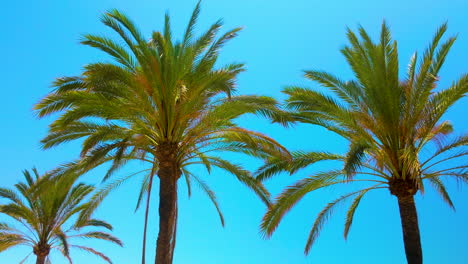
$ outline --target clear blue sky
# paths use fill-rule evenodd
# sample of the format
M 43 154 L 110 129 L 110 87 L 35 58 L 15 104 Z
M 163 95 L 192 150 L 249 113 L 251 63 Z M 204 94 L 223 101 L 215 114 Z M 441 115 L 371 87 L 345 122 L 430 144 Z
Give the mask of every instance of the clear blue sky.
M 248 71 L 239 77 L 239 94 L 263 94 L 282 99 L 281 90 L 285 85 L 298 84 L 318 88 L 301 77 L 301 69 L 324 69 L 346 78 L 350 77 L 350 71 L 338 50 L 346 43 L 345 34 L 346 25 L 354 29 L 360 23 L 375 37 L 384 18 L 390 25 L 394 38 L 398 40 L 402 70 L 404 70 L 412 53 L 425 48 L 438 26 L 445 21 L 449 21 L 449 35 L 459 34 L 459 38 L 452 50 L 441 74 L 441 85 L 445 87 L 463 73 L 468 72 L 468 2 L 464 0 L 439 1 L 433 0 L 404 0 L 382 1 L 368 0 L 340 1 L 292 0 L 286 1 L 268 0 L 238 0 L 234 1 L 204 0 L 198 29 L 204 29 L 219 18 L 224 18 L 226 30 L 236 26 L 245 27 L 239 37 L 228 44 L 222 53 L 222 62 L 238 61 L 247 63 Z M 0 137 L 2 141 L 0 148 L 0 185 L 9 187 L 21 178 L 21 170 L 37 166 L 40 171 L 52 169 L 58 164 L 77 158 L 80 144 L 72 143 L 46 151 L 40 150 L 38 142 L 46 133 L 49 120 L 37 120 L 31 111 L 33 104 L 48 92 L 51 81 L 58 76 L 78 74 L 86 63 L 109 59 L 96 50 L 77 44 L 81 33 L 109 33 L 99 21 L 100 14 L 111 8 L 117 8 L 130 16 L 148 37 L 151 30 L 161 30 L 165 11 L 170 11 L 175 33 L 182 33 L 196 0 L 149 1 L 145 0 L 85 0 L 76 1 L 46 0 L 2 1 L 0 49 L 3 53 L 0 67 L 2 103 Z M 403 243 L 396 199 L 384 189 L 369 195 L 359 208 L 348 241 L 343 240 L 344 211 L 337 213 L 327 226 L 308 257 L 302 254 L 308 232 L 318 211 L 344 189 L 338 188 L 309 195 L 286 216 L 271 240 L 263 240 L 259 234 L 258 226 L 265 209 L 258 199 L 229 175 L 216 171 L 211 175 L 202 175 L 217 193 L 226 218 L 226 228 L 221 227 L 214 208 L 200 192 L 195 192 L 191 199 L 187 198 L 185 185 L 180 183 L 180 212 L 175 264 L 239 264 L 373 263 L 390 264 L 405 263 Z M 423 196 L 418 194 L 417 201 L 425 263 L 468 263 L 468 227 L 467 187 L 451 184 L 450 189 L 457 209 L 454 213 L 430 190 Z M 117 264 L 138 263 L 140 256 L 142 222 L 142 213 L 133 213 L 140 178 L 119 188 L 105 203 L 97 214 L 114 225 L 115 233 L 126 243 L 123 249 L 104 243 L 85 242 L 107 253 Z M 302 126 L 287 130 L 253 117 L 245 117 L 240 120 L 241 125 L 267 133 L 291 149 L 344 151 L 347 147 L 342 140 L 319 128 Z M 467 98 L 452 109 L 446 118 L 454 123 L 457 132 L 468 131 Z M 285 186 L 322 167 L 317 166 L 290 177 L 283 175 L 267 182 L 269 188 L 275 195 Z M 18 248 L 0 254 L 0 263 L 13 264 L 19 261 L 30 249 Z M 148 257 L 152 262 L 157 231 L 157 209 L 151 212 Z M 91 256 L 76 251 L 71 254 L 76 263 L 103 263 Z M 83 180 L 97 184 L 103 175 L 103 169 L 88 174 Z M 237 162 L 252 168 L 256 163 L 235 156 Z M 55 252 L 53 258 L 54 264 L 67 262 Z M 138 169 L 138 164 L 131 164 L 121 175 Z

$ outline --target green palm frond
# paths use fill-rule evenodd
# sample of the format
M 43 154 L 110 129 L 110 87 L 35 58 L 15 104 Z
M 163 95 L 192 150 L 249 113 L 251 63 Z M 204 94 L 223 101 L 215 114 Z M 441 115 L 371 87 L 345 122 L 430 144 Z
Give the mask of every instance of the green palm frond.
M 57 232 L 55 232 L 55 236 L 58 240 L 60 243 L 60 247 L 63 255 L 68 258 L 70 257 L 69 250 L 68 238 L 65 233 L 64 234 L 59 228 Z
M 81 43 L 92 47 L 97 48 L 105 52 L 110 55 L 127 68 L 128 70 L 135 71 L 136 69 L 135 59 L 128 53 L 126 49 L 119 44 L 113 40 L 109 38 L 92 35 L 87 34 L 83 36 Z
M 318 215 L 309 234 L 306 244 L 305 249 L 305 254 L 308 254 L 313 244 L 319 235 L 323 227 L 333 213 L 334 209 L 339 205 L 344 202 L 351 197 L 356 196 L 355 200 L 353 201 L 347 214 L 345 228 L 345 238 L 347 235 L 351 226 L 355 210 L 363 196 L 370 190 L 374 189 L 379 185 L 375 185 L 369 188 L 350 193 L 342 196 L 335 200 L 331 202 L 325 207 L 322 210 Z
M 21 235 L 15 234 L 8 234 L 0 233 L 0 252 L 2 252 L 12 247 L 20 245 L 24 245 L 30 243 L 28 240 L 24 239 Z
M 112 225 L 102 220 L 96 219 L 90 219 L 83 223 L 79 223 L 79 224 L 77 227 L 75 224 L 75 228 L 90 227 L 90 226 L 97 227 L 102 227 L 107 229 L 111 231 L 113 230 L 113 229 Z
M 317 174 L 299 181 L 293 185 L 288 187 L 276 198 L 274 203 L 262 219 L 261 229 L 267 237 L 271 236 L 272 234 L 278 226 L 281 220 L 286 213 L 309 192 L 333 185 L 344 182 L 341 180 L 336 179 L 344 174 L 342 171 L 329 171 L 327 172 L 317 173 Z
M 107 233 L 103 232 L 99 232 L 95 231 L 96 232 L 88 232 L 75 235 L 72 237 L 90 238 L 94 238 L 107 241 L 112 242 L 119 245 L 119 246 L 123 246 L 123 243 L 117 238 Z
M 453 203 L 449 195 L 443 182 L 437 177 L 430 177 L 432 178 L 428 178 L 428 180 L 432 185 L 436 191 L 440 194 L 441 197 L 451 208 L 455 210 L 454 204 Z
M 373 190 L 370 188 L 360 191 L 353 201 L 348 210 L 346 216 L 346 218 L 344 230 L 344 238 L 347 239 L 348 235 L 354 219 L 354 215 L 356 211 L 356 210 L 360 203 L 363 197 L 368 191 Z
M 148 174 L 146 175 L 145 175 L 142 181 L 140 188 L 139 197 L 138 195 L 137 202 L 135 208 L 135 213 L 140 207 L 144 197 L 148 195 L 149 190 L 149 186 L 151 178 L 152 177 L 154 177 L 154 175 Z
M 368 147 L 369 149 L 369 145 L 364 142 L 360 142 L 356 141 L 357 142 L 353 142 L 350 144 L 350 148 L 348 151 L 344 161 L 344 171 L 348 179 L 352 179 L 355 174 L 356 174 L 358 169 L 363 166 L 362 165 L 363 159 L 365 158 L 366 154 L 365 152 Z
M 305 168 L 314 164 L 321 161 L 332 160 L 340 161 L 343 160 L 343 156 L 325 152 L 310 152 L 296 151 L 291 153 L 292 159 L 290 160 L 279 157 L 274 157 L 267 160 L 264 165 L 257 169 L 255 173 L 256 178 L 262 181 L 267 179 L 281 172 L 288 172 L 291 174 L 295 173 L 299 170 Z
M 220 158 L 214 157 L 207 158 L 210 160 L 212 165 L 219 168 L 224 170 L 235 176 L 240 182 L 244 184 L 249 188 L 253 190 L 257 195 L 266 205 L 270 205 L 270 195 L 269 193 L 260 181 L 256 180 L 250 173 L 250 172 L 237 165 L 233 164 L 226 160 Z
M 107 262 L 111 264 L 112 264 L 112 262 L 110 258 L 103 253 L 96 250 L 92 248 L 78 245 L 71 245 L 71 247 L 75 248 L 80 249 L 87 252 L 97 256 L 101 258 Z
M 191 190 L 190 183 L 189 183 L 192 179 L 197 183 L 200 188 L 208 197 L 215 207 L 219 216 L 221 223 L 221 224 L 224 228 L 225 222 L 224 217 L 217 200 L 217 198 L 214 191 L 202 180 L 198 177 L 192 173 L 186 170 L 184 170 L 184 174 L 187 178 L 188 182 L 187 183 L 189 190 Z
M 126 181 L 141 173 L 148 171 L 150 169 L 144 169 L 146 170 L 141 170 L 135 173 L 130 174 L 124 177 L 122 177 L 107 184 L 103 187 L 96 191 L 90 199 L 83 210 L 81 211 L 78 222 L 77 222 L 79 226 L 84 225 L 90 221 L 90 218 L 93 213 L 100 205 L 103 201 L 111 192 L 116 190 L 119 187 Z
M 23 202 L 19 196 L 13 190 L 2 188 L 0 188 L 0 197 L 3 198 L 8 199 L 14 203 L 21 205 L 23 205 Z

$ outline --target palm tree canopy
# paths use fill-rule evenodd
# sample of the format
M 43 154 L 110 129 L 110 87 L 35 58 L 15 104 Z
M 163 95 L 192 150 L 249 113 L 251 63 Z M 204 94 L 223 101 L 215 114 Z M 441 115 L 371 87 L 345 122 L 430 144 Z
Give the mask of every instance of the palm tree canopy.
M 227 171 L 256 192 L 265 203 L 269 202 L 267 190 L 240 166 L 213 154 L 225 151 L 238 152 L 261 158 L 266 158 L 273 155 L 289 159 L 290 153 L 278 143 L 265 135 L 239 127 L 234 122 L 237 117 L 249 113 L 262 115 L 281 122 L 283 117 L 274 99 L 263 96 L 234 96 L 237 75 L 245 70 L 243 64 L 236 63 L 223 66 L 217 64 L 220 49 L 239 32 L 241 28 L 236 28 L 216 37 L 222 26 L 222 22 L 218 21 L 198 37 L 193 34 L 200 10 L 199 3 L 194 11 L 181 41 L 175 41 L 172 36 L 169 15 L 165 17 L 163 32 L 153 32 L 150 40 L 145 39 L 131 20 L 117 10 L 111 10 L 102 16 L 101 21 L 120 37 L 118 41 L 102 36 L 84 35 L 82 43 L 103 51 L 113 58 L 113 62 L 87 64 L 80 76 L 58 78 L 53 85 L 55 89 L 34 107 L 41 118 L 56 113 L 61 114 L 50 126 L 49 135 L 42 140 L 43 148 L 49 148 L 72 140 L 84 138 L 80 161 L 66 165 L 64 169 L 81 167 L 82 172 L 111 160 L 112 165 L 104 180 L 128 161 L 136 159 L 149 162 L 153 167 L 145 172 L 156 171 L 158 166 L 170 159 L 181 169 L 178 175 L 184 175 L 189 185 L 192 180 L 202 182 L 188 170 L 190 165 L 201 164 L 210 172 L 213 166 Z M 148 192 L 149 172 L 143 183 L 139 200 Z M 99 202 L 112 187 L 121 184 L 120 180 L 105 188 L 103 195 L 96 197 Z M 216 204 L 213 193 L 203 182 L 202 188 Z
M 89 204 L 86 200 L 94 190 L 92 186 L 80 183 L 75 184 L 76 177 L 67 177 L 53 178 L 49 175 L 40 176 L 35 168 L 32 172 L 24 171 L 25 182 L 16 183 L 15 189 L 0 188 L 0 197 L 9 201 L 0 205 L 0 212 L 8 216 L 18 224 L 16 228 L 5 222 L 0 223 L 0 252 L 18 245 L 24 245 L 32 247 L 36 255 L 43 253 L 48 256 L 50 249 L 58 249 L 72 264 L 69 252 L 69 248 L 77 248 L 99 256 L 108 263 L 113 263 L 106 255 L 90 247 L 74 244 L 75 238 L 93 238 L 108 241 L 122 246 L 122 242 L 117 238 L 106 232 L 89 230 L 89 228 L 102 228 L 112 231 L 112 226 L 103 220 L 89 218 L 85 219 L 78 216 Z
M 357 191 L 344 195 L 327 205 L 319 214 L 311 230 L 305 251 L 308 252 L 324 224 L 336 206 L 345 201 L 354 198 L 346 215 L 345 238 L 351 226 L 354 214 L 363 196 L 371 190 L 385 188 L 395 195 L 413 195 L 419 190 L 424 191 L 424 180 L 430 183 L 448 204 L 454 207 L 441 178 L 450 177 L 464 181 L 468 180 L 466 157 L 468 153 L 468 134 L 453 138 L 448 137 L 453 130 L 452 125 L 441 119 L 447 110 L 468 92 L 468 75 L 464 75 L 447 89 L 440 89 L 437 85 L 439 78 L 438 74 L 452 45 L 456 41 L 454 36 L 442 42 L 442 37 L 448 27 L 444 24 L 438 29 L 431 43 L 421 57 L 415 54 L 411 59 L 404 78 L 400 79 L 397 42 L 392 40 L 388 26 L 383 22 L 379 42 L 374 42 L 363 28 L 359 28 L 359 34 L 348 29 L 348 39 L 350 44 L 341 50 L 354 74 L 355 80 L 344 81 L 326 72 L 320 71 L 305 71 L 305 77 L 328 89 L 325 93 L 301 87 L 287 87 L 284 91 L 288 96 L 285 106 L 292 110 L 291 117 L 297 122 L 319 125 L 349 140 L 349 150 L 343 155 L 319 152 L 293 152 L 293 162 L 288 162 L 273 158 L 257 171 L 257 178 L 266 179 L 281 171 L 295 172 L 317 162 L 325 160 L 334 160 L 343 163 L 340 169 L 321 172 L 306 178 L 287 188 L 276 199 L 275 203 L 264 217 L 261 227 L 268 237 L 272 234 L 285 214 L 305 195 L 312 191 L 337 184 L 355 182 L 368 182 L 369 186 Z

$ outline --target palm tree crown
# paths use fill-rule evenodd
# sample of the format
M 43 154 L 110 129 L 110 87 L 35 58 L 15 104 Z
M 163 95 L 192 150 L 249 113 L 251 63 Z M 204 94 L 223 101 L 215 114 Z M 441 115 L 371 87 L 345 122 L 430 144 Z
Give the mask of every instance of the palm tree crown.
M 323 225 L 337 205 L 354 197 L 347 214 L 344 233 L 346 237 L 351 226 L 354 214 L 363 196 L 371 190 L 380 189 L 389 189 L 398 199 L 404 235 L 405 247 L 409 263 L 422 263 L 422 258 L 417 217 L 413 196 L 419 191 L 424 191 L 424 182 L 431 184 L 447 203 L 454 207 L 443 183 L 442 178 L 454 178 L 464 181 L 468 180 L 466 159 L 468 139 L 467 135 L 450 139 L 448 135 L 453 131 L 452 125 L 447 121 L 440 120 L 450 107 L 468 92 L 468 75 L 464 75 L 447 89 L 439 89 L 437 85 L 439 79 L 438 74 L 455 39 L 451 38 L 441 44 L 441 39 L 446 30 L 446 24 L 440 27 L 428 48 L 419 59 L 417 53 L 411 58 L 405 78 L 400 81 L 397 43 L 392 41 L 388 27 L 383 22 L 379 43 L 374 43 L 364 29 L 360 27 L 358 35 L 348 29 L 348 37 L 350 44 L 341 50 L 357 79 L 345 82 L 328 73 L 320 71 L 306 71 L 305 76 L 330 90 L 328 94 L 301 87 L 289 87 L 284 90 L 288 97 L 286 106 L 293 111 L 292 117 L 295 121 L 322 126 L 348 140 L 349 148 L 345 155 L 315 152 L 295 152 L 291 163 L 277 159 L 272 159 L 258 171 L 258 178 L 265 179 L 281 171 L 293 173 L 302 168 L 322 160 L 331 160 L 342 161 L 343 167 L 339 169 L 321 172 L 306 178 L 287 188 L 278 197 L 263 219 L 262 229 L 268 237 L 273 233 L 283 216 L 306 194 L 314 190 L 342 183 L 367 182 L 370 186 L 345 195 L 330 203 L 320 212 L 310 232 L 305 250 L 306 254 L 317 237 Z
M 158 240 L 158 263 L 171 263 L 175 239 L 175 226 L 177 215 L 177 180 L 183 175 L 189 184 L 191 180 L 198 181 L 214 202 L 214 193 L 195 175 L 188 170 L 190 165 L 201 164 L 210 172 L 212 166 L 221 168 L 231 173 L 257 193 L 264 202 L 268 203 L 268 192 L 247 171 L 215 154 L 221 151 L 235 151 L 262 158 L 273 155 L 289 158 L 289 153 L 282 146 L 265 135 L 239 127 L 233 121 L 242 114 L 251 113 L 280 118 L 276 101 L 268 97 L 256 96 L 234 96 L 236 76 L 244 70 L 242 63 L 216 67 L 220 48 L 229 40 L 235 37 L 240 28 L 233 29 L 215 39 L 223 23 L 218 21 L 196 39 L 193 32 L 200 10 L 199 3 L 194 11 L 181 41 L 173 41 L 169 18 L 166 14 L 164 32 L 153 32 L 151 40 L 147 41 L 128 18 L 116 10 L 106 13 L 101 21 L 116 32 L 124 44 L 105 37 L 90 35 L 85 35 L 82 43 L 100 49 L 115 59 L 114 63 L 95 63 L 87 65 L 81 76 L 58 78 L 54 85 L 56 89 L 35 106 L 40 117 L 60 112 L 61 116 L 50 125 L 50 133 L 42 142 L 45 149 L 83 137 L 82 159 L 71 167 L 87 170 L 112 159 L 112 165 L 105 179 L 129 160 L 136 159 L 149 162 L 151 167 L 143 182 L 140 199 L 146 194 L 148 204 L 154 174 L 160 179 L 160 234 Z
M 93 238 L 108 241 L 122 246 L 122 242 L 107 232 L 89 230 L 89 228 L 98 227 L 112 230 L 112 226 L 104 221 L 96 219 L 79 217 L 80 213 L 88 206 L 86 199 L 94 189 L 91 185 L 75 184 L 73 177 L 52 178 L 46 175 L 41 177 L 34 168 L 32 174 L 28 171 L 24 171 L 25 182 L 17 183 L 15 187 L 16 191 L 12 189 L 0 188 L 0 197 L 6 199 L 8 203 L 0 205 L 0 212 L 8 216 L 19 224 L 17 228 L 5 223 L 0 223 L 0 252 L 12 247 L 20 245 L 30 246 L 37 257 L 37 264 L 49 263 L 49 254 L 52 249 L 58 249 L 72 264 L 72 260 L 68 249 L 75 248 L 97 255 L 108 263 L 113 263 L 106 255 L 88 246 L 75 244 L 74 240 L 78 238 Z M 21 263 L 25 261 L 28 255 Z

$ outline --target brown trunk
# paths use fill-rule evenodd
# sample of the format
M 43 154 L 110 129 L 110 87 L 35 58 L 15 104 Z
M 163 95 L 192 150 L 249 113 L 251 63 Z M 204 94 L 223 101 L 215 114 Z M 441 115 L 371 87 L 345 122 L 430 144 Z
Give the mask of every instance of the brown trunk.
M 401 220 L 403 235 L 406 256 L 408 264 L 422 264 L 423 262 L 422 249 L 420 239 L 420 235 L 418 221 L 417 212 L 413 195 L 397 195 Z
M 38 255 L 36 260 L 36 264 L 45 264 L 45 262 L 46 256 L 42 255 Z
M 157 241 L 156 258 L 156 264 L 172 264 L 173 253 L 175 245 L 176 228 L 177 220 L 177 181 L 171 177 L 160 177 L 159 212 L 159 232 Z
M 160 151 L 158 156 L 159 166 L 158 176 L 160 180 L 159 207 L 159 232 L 157 241 L 156 258 L 155 264 L 172 264 L 173 256 L 176 240 L 177 210 L 177 181 L 181 174 L 175 159 L 175 153 L 176 153 L 174 145 L 160 146 Z
M 50 246 L 45 243 L 40 243 L 33 248 L 33 253 L 37 256 L 36 260 L 36 264 L 45 264 L 45 261 L 50 251 Z

